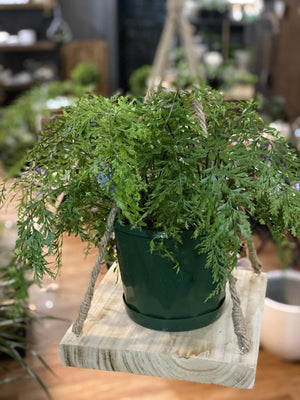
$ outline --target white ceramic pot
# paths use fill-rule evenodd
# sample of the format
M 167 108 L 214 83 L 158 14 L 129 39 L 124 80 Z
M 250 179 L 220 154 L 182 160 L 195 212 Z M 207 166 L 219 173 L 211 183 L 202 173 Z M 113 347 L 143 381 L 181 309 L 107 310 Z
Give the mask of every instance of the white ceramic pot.
M 268 280 L 262 324 L 261 335 L 261 345 L 266 349 L 282 359 L 290 361 L 300 361 L 300 271 L 290 270 L 276 270 L 268 273 Z

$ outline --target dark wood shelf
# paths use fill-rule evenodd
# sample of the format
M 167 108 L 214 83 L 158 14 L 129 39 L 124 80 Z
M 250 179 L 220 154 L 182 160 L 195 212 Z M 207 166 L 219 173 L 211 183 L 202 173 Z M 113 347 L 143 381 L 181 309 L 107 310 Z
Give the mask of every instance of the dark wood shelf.
M 38 40 L 31 44 L 23 44 L 16 40 L 16 43 L 6 43 L 2 42 L 0 45 L 0 60 L 4 68 L 11 70 L 13 75 L 21 72 L 25 60 L 29 58 L 45 64 L 54 64 L 58 71 L 60 68 L 60 44 L 47 39 L 46 31 L 47 27 L 52 19 L 55 9 L 59 5 L 58 0 L 30 0 L 26 3 L 19 5 L 17 0 L 11 2 L 13 4 L 4 4 L 9 2 L 0 0 L 0 6 L 1 26 L 5 27 L 7 31 L 15 34 L 22 29 L 31 29 L 36 32 Z M 1 87 L 0 100 L 1 104 L 7 105 L 14 101 L 19 94 L 43 82 L 34 80 L 26 83 L 17 80 L 9 81 L 12 84 L 2 84 Z
M 37 42 L 31 45 L 22 45 L 18 44 L 14 45 L 0 45 L 0 52 L 6 52 L 35 51 L 51 51 L 55 50 L 57 46 L 56 43 L 49 41 L 37 41 Z
M 30 83 L 18 84 L 4 85 L 2 86 L 5 91 L 8 92 L 16 92 L 28 89 L 38 83 L 36 82 L 28 82 Z
M 51 82 L 52 80 L 32 80 L 31 82 L 20 84 L 9 84 L 5 85 L 4 83 L 1 87 L 3 89 L 7 92 L 16 92 L 24 90 L 29 89 L 34 86 L 36 86 Z
M 55 0 L 50 0 L 52 1 L 48 1 L 41 3 L 36 3 L 32 2 L 21 4 L 0 4 L 0 11 L 23 10 L 47 10 L 52 9 L 57 5 L 57 1 Z

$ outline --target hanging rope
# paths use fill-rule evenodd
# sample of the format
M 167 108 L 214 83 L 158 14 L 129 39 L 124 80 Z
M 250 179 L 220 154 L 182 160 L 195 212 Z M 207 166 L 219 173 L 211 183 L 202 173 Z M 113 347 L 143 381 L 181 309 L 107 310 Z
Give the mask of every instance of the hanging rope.
M 237 279 L 231 274 L 229 281 L 229 288 L 233 304 L 232 311 L 232 316 L 234 331 L 237 337 L 240 350 L 241 353 L 244 354 L 248 352 L 250 348 L 251 343 L 246 333 L 245 320 L 242 312 L 241 305 L 239 297 L 237 293 L 236 284 Z
M 251 343 L 247 336 L 244 317 L 242 311 L 239 297 L 238 296 L 236 286 L 237 279 L 231 274 L 229 281 L 229 288 L 233 304 L 232 311 L 232 316 L 234 331 L 238 339 L 238 342 L 241 353 L 243 354 L 247 353 L 250 349 Z M 255 274 L 259 275 L 261 272 L 261 264 L 258 258 L 256 250 L 252 242 L 244 241 L 243 244 L 246 248 L 247 256 L 251 262 L 251 266 Z
M 183 6 L 181 12 L 179 16 L 179 32 L 185 54 L 186 59 L 188 64 L 191 75 L 195 80 L 199 79 L 200 72 L 198 66 L 198 64 L 194 48 L 194 43 L 193 36 L 192 27 L 185 15 L 183 11 Z
M 76 336 L 80 336 L 82 333 L 83 325 L 87 317 L 90 307 L 94 292 L 95 284 L 99 275 L 101 267 L 101 263 L 103 259 L 106 249 L 107 245 L 112 233 L 114 221 L 118 210 L 115 202 L 114 202 L 110 211 L 109 215 L 107 219 L 106 229 L 101 241 L 99 248 L 99 252 L 94 266 L 92 272 L 91 277 L 88 288 L 86 292 L 85 297 L 80 307 L 79 314 L 75 323 L 73 324 L 72 331 Z
M 247 245 L 247 255 L 251 263 L 252 268 L 255 273 L 259 275 L 261 272 L 262 266 L 260 261 L 258 258 L 256 250 L 252 242 L 248 242 Z
M 163 80 L 164 72 L 167 68 L 168 60 L 169 48 L 171 40 L 175 33 L 176 25 L 176 14 L 172 11 L 173 12 L 168 12 L 168 16 L 165 23 L 159 44 L 158 45 L 156 53 L 153 64 L 152 71 L 150 77 L 148 81 L 148 89 L 159 87 Z
M 206 135 L 208 134 L 206 124 L 206 119 L 202 104 L 198 99 L 194 99 L 192 102 L 192 105 L 194 109 L 201 129 L 205 134 Z
M 162 83 L 165 72 L 167 70 L 170 47 L 173 38 L 176 33 L 178 33 L 183 45 L 185 55 L 192 77 L 195 78 L 200 75 L 194 50 L 192 28 L 184 13 L 185 0 L 168 0 L 167 5 L 167 15 L 160 41 L 159 42 L 155 56 L 151 75 L 148 81 L 148 89 L 155 89 Z
M 238 342 L 241 353 L 243 354 L 247 353 L 250 349 L 251 343 L 247 335 L 246 331 L 245 322 L 241 307 L 240 300 L 237 293 L 236 285 L 237 279 L 231 274 L 229 282 L 229 288 L 233 304 L 232 311 L 232 316 L 234 331 L 238 339 Z M 252 242 L 244 240 L 242 244 L 246 249 L 247 256 L 251 263 L 251 266 L 254 272 L 259 275 L 261 272 L 261 264 L 258 258 L 256 250 Z

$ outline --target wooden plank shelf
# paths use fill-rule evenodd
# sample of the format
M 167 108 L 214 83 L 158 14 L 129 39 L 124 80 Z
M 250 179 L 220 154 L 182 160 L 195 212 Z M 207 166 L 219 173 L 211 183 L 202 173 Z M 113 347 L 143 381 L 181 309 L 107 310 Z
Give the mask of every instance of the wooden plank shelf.
M 38 2 L 18 3 L 4 4 L 0 4 L 0 11 L 4 11 L 23 10 L 48 10 L 52 9 L 57 5 L 57 1 L 55 0 L 48 0 L 50 1 Z
M 237 339 L 234 333 L 231 315 L 232 303 L 227 289 L 225 308 L 221 317 L 210 326 L 187 332 L 180 332 L 172 333 L 155 331 L 141 327 L 130 320 L 124 309 L 122 298 L 122 284 L 120 280 L 118 270 L 112 267 L 96 290 L 88 317 L 84 325 L 83 333 L 80 337 L 76 337 L 69 328 L 59 346 L 61 363 L 66 366 L 132 373 L 142 375 L 156 376 L 202 383 L 211 383 L 239 388 L 252 388 L 254 384 L 259 346 L 260 330 L 267 279 L 265 272 L 258 276 L 251 271 L 237 269 L 234 273 L 238 279 L 237 286 L 238 291 L 241 295 L 241 303 L 244 313 L 247 330 L 251 343 L 251 348 L 248 354 L 241 355 L 238 348 Z
M 3 89 L 7 92 L 15 92 L 29 89 L 35 85 L 41 83 L 39 82 L 28 82 L 30 83 L 18 84 L 3 85 Z
M 31 45 L 18 45 L 20 44 L 12 45 L 0 45 L 0 51 L 5 52 L 18 52 L 25 51 L 23 52 L 30 51 L 52 51 L 56 49 L 57 47 L 56 43 L 50 41 L 44 40 L 46 41 L 38 41 L 35 43 Z

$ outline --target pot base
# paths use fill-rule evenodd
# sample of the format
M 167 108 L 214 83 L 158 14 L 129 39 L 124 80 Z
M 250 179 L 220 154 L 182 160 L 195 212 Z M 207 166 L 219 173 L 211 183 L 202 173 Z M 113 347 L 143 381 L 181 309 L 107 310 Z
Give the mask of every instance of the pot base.
M 188 331 L 198 329 L 208 325 L 212 323 L 218 319 L 221 315 L 224 308 L 225 303 L 224 298 L 219 306 L 216 310 L 206 313 L 200 315 L 195 317 L 187 318 L 165 319 L 147 315 L 142 314 L 137 311 L 132 309 L 127 303 L 123 294 L 123 299 L 126 311 L 131 320 L 144 327 L 158 331 L 173 332 Z

